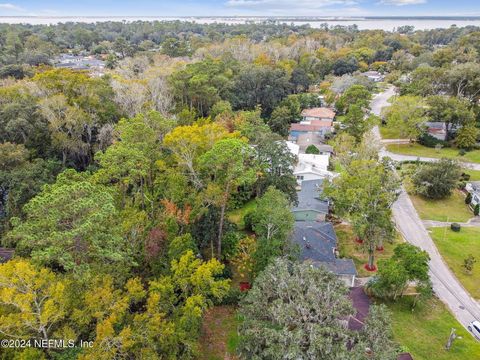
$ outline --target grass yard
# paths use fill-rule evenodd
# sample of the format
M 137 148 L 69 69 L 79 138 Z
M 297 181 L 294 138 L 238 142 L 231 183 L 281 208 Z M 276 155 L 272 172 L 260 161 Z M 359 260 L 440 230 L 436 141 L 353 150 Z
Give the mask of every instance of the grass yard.
M 480 170 L 462 169 L 462 173 L 463 172 L 470 175 L 470 181 L 480 181 Z
M 201 337 L 199 341 L 200 351 L 199 360 L 222 360 L 226 359 L 233 360 L 238 359 L 235 354 L 239 338 L 237 330 L 239 322 L 235 307 L 231 306 L 215 306 L 206 312 L 203 320 Z
M 379 128 L 382 139 L 401 139 L 402 137 L 397 129 L 393 129 L 383 125 L 381 126 L 379 126 Z
M 420 308 L 416 308 L 414 312 L 411 311 L 411 298 L 404 298 L 395 303 L 388 303 L 386 304 L 392 312 L 392 322 L 395 340 L 403 346 L 404 350 L 410 352 L 415 360 L 446 360 L 469 359 L 480 359 L 480 342 L 476 341 L 456 320 L 443 303 L 435 297 Z M 451 328 L 456 328 L 458 335 L 462 336 L 462 339 L 456 339 L 450 351 L 445 351 L 444 346 L 450 333 Z
M 468 227 L 462 227 L 460 232 L 455 232 L 448 228 L 431 228 L 431 236 L 435 243 L 443 258 L 450 268 L 468 291 L 475 299 L 480 299 L 480 263 L 477 262 L 480 261 L 480 228 Z M 467 274 L 462 267 L 465 258 L 471 254 L 478 260 L 474 266 L 472 274 Z
M 416 156 L 420 157 L 441 158 L 448 158 L 455 159 L 466 162 L 480 163 L 480 150 L 475 150 L 467 152 L 464 156 L 459 156 L 459 150 L 454 148 L 443 148 L 440 150 L 436 150 L 435 148 L 431 148 L 418 144 L 390 144 L 386 146 L 388 151 L 399 154 L 406 155 Z
M 245 226 L 244 221 L 244 216 L 248 213 L 252 211 L 256 208 L 257 204 L 255 200 L 251 200 L 248 202 L 242 207 L 238 209 L 233 210 L 228 213 L 228 219 L 232 222 L 236 224 L 239 230 L 243 230 Z
M 409 195 L 421 219 L 426 220 L 457 222 L 465 222 L 474 217 L 473 213 L 465 203 L 465 197 L 461 191 L 455 190 L 449 198 L 438 200 L 429 199 L 416 195 Z
M 355 242 L 355 237 L 351 228 L 351 226 L 341 224 L 334 227 L 338 240 L 338 249 L 341 257 L 350 258 L 354 261 L 359 277 L 372 276 L 374 273 L 367 271 L 364 267 L 368 260 L 368 253 L 364 249 L 364 245 Z M 380 252 L 376 251 L 375 258 L 376 262 L 380 259 L 389 258 L 393 253 L 393 249 L 395 245 L 403 241 L 403 240 L 398 233 L 394 244 L 388 243 L 384 243 L 384 250 Z

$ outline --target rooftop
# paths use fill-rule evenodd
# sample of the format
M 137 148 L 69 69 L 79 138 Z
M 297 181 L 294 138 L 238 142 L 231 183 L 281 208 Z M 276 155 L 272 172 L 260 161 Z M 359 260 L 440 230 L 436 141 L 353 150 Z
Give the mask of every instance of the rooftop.
M 294 212 L 304 210 L 311 210 L 327 214 L 329 209 L 329 204 L 327 200 L 322 200 L 319 198 L 322 190 L 322 178 L 317 180 L 306 180 L 302 181 L 301 186 L 301 190 L 297 193 L 298 197 L 298 204 L 293 209 Z
M 327 222 L 307 222 L 297 221 L 294 228 L 293 241 L 300 246 L 300 259 L 303 261 L 311 261 L 314 266 L 323 266 L 330 271 L 338 275 L 356 275 L 357 273 L 352 259 L 337 259 L 336 254 L 337 238 L 332 224 Z
M 308 121 L 297 123 L 293 123 L 290 127 L 290 131 L 312 132 L 317 132 L 323 129 L 330 129 L 332 126 L 332 121 L 311 120 L 313 121 Z
M 294 228 L 293 238 L 295 243 L 299 245 L 301 249 L 300 259 L 304 261 L 307 260 L 311 260 L 315 262 L 329 262 L 335 260 L 335 251 L 337 243 L 336 235 L 332 224 L 327 222 L 301 222 L 297 221 Z
M 315 117 L 329 119 L 333 119 L 335 116 L 335 112 L 328 108 L 323 107 L 320 107 L 316 108 L 304 109 L 301 113 L 301 117 Z

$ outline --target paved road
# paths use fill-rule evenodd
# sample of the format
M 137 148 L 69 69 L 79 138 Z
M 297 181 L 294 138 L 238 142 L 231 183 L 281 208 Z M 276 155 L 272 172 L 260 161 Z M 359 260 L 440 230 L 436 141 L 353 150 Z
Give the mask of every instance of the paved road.
M 372 113 L 378 116 L 382 115 L 381 114 L 381 110 L 385 107 L 389 106 L 391 104 L 387 100 L 396 94 L 395 89 L 392 85 L 385 91 L 377 95 L 372 99 L 371 104 Z M 407 161 L 415 161 L 419 160 L 425 162 L 434 162 L 440 160 L 436 158 L 421 157 L 408 155 L 403 155 L 394 153 L 387 151 L 383 146 L 379 155 L 382 157 L 390 157 L 392 160 L 400 162 Z M 404 143 L 405 139 L 382 140 L 378 126 L 376 126 L 373 131 L 377 138 L 382 144 L 393 143 Z M 480 164 L 476 163 L 462 162 L 463 167 L 475 170 L 480 170 Z
M 460 323 L 466 327 L 468 323 L 475 319 L 480 319 L 480 306 L 478 302 L 473 299 L 450 270 L 443 260 L 435 245 L 421 220 L 420 219 L 408 195 L 403 190 L 393 208 L 394 220 L 399 231 L 407 241 L 421 248 L 429 253 L 430 257 L 430 276 L 433 284 L 433 288 L 438 297 L 447 305 Z
M 466 327 L 469 322 L 475 319 L 480 320 L 480 304 L 470 296 L 444 262 L 436 247 L 414 207 L 409 197 L 403 188 L 399 198 L 393 206 L 393 212 L 394 220 L 399 231 L 407 241 L 423 249 L 429 253 L 431 259 L 429 264 L 430 270 L 430 274 L 434 290 L 437 295 L 450 309 L 460 323 Z M 386 91 L 372 99 L 372 110 L 376 115 L 380 114 L 382 108 L 390 105 L 387 101 L 394 93 L 394 88 L 390 88 Z M 377 126 L 373 131 L 379 141 L 381 138 L 380 133 Z M 380 155 L 385 157 L 385 151 L 381 151 Z M 438 159 L 430 159 L 429 161 L 435 161 Z
M 423 223 L 426 228 L 437 227 L 446 227 L 450 226 L 450 225 L 455 222 L 446 222 L 430 220 L 422 220 Z M 463 227 L 480 227 L 480 217 L 476 215 L 476 217 L 470 219 L 466 222 L 456 222 Z
M 382 148 L 380 152 L 380 156 L 383 157 L 389 157 L 393 160 L 400 162 L 407 161 L 416 161 L 418 160 L 424 162 L 434 162 L 439 160 L 438 158 L 434 158 L 422 157 L 406 155 L 396 154 L 388 151 L 384 148 Z M 480 170 L 480 164 L 477 163 L 461 162 L 462 167 L 471 169 L 476 170 Z

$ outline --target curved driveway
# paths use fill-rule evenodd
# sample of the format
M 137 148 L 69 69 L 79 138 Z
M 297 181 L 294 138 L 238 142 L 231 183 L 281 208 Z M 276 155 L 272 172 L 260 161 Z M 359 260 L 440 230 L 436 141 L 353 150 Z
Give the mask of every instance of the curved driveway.
M 436 294 L 450 309 L 459 322 L 465 327 L 471 321 L 475 319 L 480 320 L 480 304 L 471 297 L 445 263 L 442 258 L 419 216 L 404 189 L 403 189 L 392 209 L 394 218 L 397 228 L 406 240 L 428 252 L 430 256 L 430 274 L 434 290 Z M 379 115 L 383 107 L 389 106 L 388 99 L 395 94 L 395 89 L 391 87 L 374 98 L 371 103 L 372 111 L 374 114 Z M 389 156 L 394 160 L 403 161 L 400 159 L 417 160 L 414 156 L 410 157 L 393 154 L 382 150 L 379 156 Z M 374 127 L 373 131 L 377 138 L 381 139 L 380 133 L 378 127 Z M 439 159 L 423 158 L 419 160 L 430 161 L 435 161 Z M 480 170 L 480 164 L 469 164 L 477 166 Z

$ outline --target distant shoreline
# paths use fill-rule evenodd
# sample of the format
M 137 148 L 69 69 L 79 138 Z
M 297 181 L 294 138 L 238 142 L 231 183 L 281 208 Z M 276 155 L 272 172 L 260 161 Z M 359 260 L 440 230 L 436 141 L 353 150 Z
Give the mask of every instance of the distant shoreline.
M 368 30 L 379 29 L 387 31 L 391 31 L 401 26 L 408 25 L 414 26 L 415 30 L 426 30 L 440 28 L 448 28 L 454 25 L 458 27 L 475 26 L 480 26 L 480 16 L 374 16 L 352 17 L 330 16 L 233 16 L 229 15 L 223 16 L 155 16 L 148 15 L 144 16 L 0 16 L 0 23 L 15 24 L 40 25 L 51 25 L 68 22 L 89 23 L 116 21 L 134 22 L 135 21 L 179 21 L 196 22 L 200 24 L 235 24 L 237 25 L 252 22 L 256 23 L 267 21 L 273 21 L 281 24 L 290 23 L 299 26 L 308 24 L 313 28 L 319 28 L 325 23 L 331 26 L 351 26 L 355 25 L 361 30 Z

